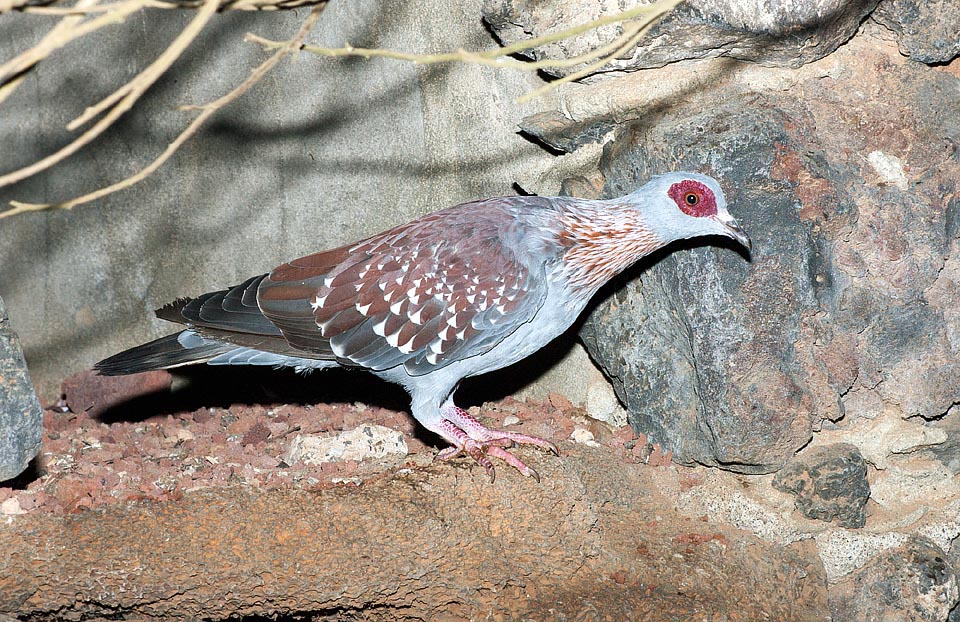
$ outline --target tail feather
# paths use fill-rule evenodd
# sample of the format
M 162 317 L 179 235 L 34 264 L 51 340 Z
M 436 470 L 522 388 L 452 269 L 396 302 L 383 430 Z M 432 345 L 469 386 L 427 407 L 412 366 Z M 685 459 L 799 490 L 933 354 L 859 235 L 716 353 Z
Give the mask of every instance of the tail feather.
M 236 347 L 230 344 L 216 343 L 199 339 L 190 331 L 182 331 L 129 349 L 109 357 L 95 364 L 94 368 L 100 375 L 109 376 L 125 375 L 202 363 L 232 350 Z M 181 335 L 187 338 L 181 340 Z

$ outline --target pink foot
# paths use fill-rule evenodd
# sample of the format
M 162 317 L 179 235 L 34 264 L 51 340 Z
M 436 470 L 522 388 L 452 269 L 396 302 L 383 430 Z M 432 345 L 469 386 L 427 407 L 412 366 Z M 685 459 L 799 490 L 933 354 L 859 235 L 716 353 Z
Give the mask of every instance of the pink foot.
M 454 406 L 443 409 L 441 427 L 443 435 L 454 444 L 441 451 L 437 457 L 442 460 L 447 460 L 465 452 L 483 466 L 493 482 L 495 478 L 495 471 L 490 457 L 496 457 L 503 460 L 526 476 L 532 477 L 539 482 L 540 478 L 537 472 L 505 449 L 518 444 L 528 444 L 537 446 L 550 451 L 559 456 L 559 452 L 554 444 L 543 439 L 515 432 L 492 430 L 486 427 L 459 407 Z

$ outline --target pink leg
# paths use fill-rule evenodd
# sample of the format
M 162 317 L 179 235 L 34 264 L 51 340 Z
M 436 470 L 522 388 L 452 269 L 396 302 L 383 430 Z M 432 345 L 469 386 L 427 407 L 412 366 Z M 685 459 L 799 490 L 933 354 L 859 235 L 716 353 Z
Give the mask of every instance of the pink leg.
M 483 466 L 493 482 L 496 475 L 490 456 L 500 458 L 526 476 L 532 477 L 539 482 L 539 474 L 505 449 L 516 444 L 531 444 L 548 450 L 559 456 L 559 451 L 553 443 L 536 437 L 514 432 L 488 429 L 461 408 L 454 406 L 443 408 L 441 413 L 444 419 L 441 424 L 442 432 L 447 439 L 453 442 L 452 446 L 441 451 L 437 458 L 446 460 L 465 452 L 472 457 Z

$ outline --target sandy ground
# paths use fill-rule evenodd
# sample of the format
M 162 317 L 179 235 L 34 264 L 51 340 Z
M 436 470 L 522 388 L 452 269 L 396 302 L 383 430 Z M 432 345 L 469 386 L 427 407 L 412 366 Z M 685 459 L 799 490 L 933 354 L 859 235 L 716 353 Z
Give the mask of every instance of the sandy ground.
M 170 389 L 178 383 L 165 371 L 120 378 L 102 378 L 85 371 L 64 381 L 62 395 L 45 410 L 42 452 L 25 474 L 0 489 L 0 513 L 68 513 L 128 501 L 177 499 L 191 490 L 240 484 L 259 489 L 323 487 L 352 478 L 360 480 L 400 469 L 422 467 L 434 461 L 442 441 L 420 428 L 402 408 L 403 395 L 391 387 L 362 380 L 359 394 L 388 403 L 390 407 L 356 402 L 309 403 L 311 395 L 296 395 L 293 404 L 272 399 L 257 384 L 263 377 L 238 374 L 196 379 L 185 389 Z M 587 418 L 563 396 L 555 394 L 541 402 L 523 402 L 507 397 L 469 410 L 490 427 L 503 427 L 552 440 L 563 448 L 563 441 L 598 442 L 613 446 L 629 461 L 670 461 L 638 439 L 628 427 L 617 430 Z M 409 452 L 375 459 L 314 463 L 291 460 L 290 448 L 298 437 L 329 437 L 370 423 L 401 432 Z M 263 382 L 274 392 L 303 380 L 289 377 L 276 386 L 274 377 Z M 449 468 L 482 468 L 468 457 L 455 458 Z

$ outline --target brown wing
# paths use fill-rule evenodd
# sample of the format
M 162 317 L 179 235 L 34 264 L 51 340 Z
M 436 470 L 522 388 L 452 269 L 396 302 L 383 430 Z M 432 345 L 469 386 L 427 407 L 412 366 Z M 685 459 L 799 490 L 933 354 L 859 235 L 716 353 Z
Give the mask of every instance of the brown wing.
M 155 311 L 158 318 L 187 325 L 202 336 L 235 345 L 294 356 L 302 356 L 284 338 L 279 329 L 262 314 L 256 302 L 256 294 L 259 284 L 267 275 L 263 274 L 228 289 L 204 294 L 194 298 L 181 298 Z M 328 351 L 326 358 L 333 358 L 332 353 Z
M 331 351 L 339 362 L 380 371 L 403 364 L 412 375 L 424 374 L 456 360 L 484 353 L 535 315 L 546 292 L 535 286 L 543 276 L 543 266 L 532 268 L 514 254 L 504 241 L 520 235 L 507 208 L 512 202 L 535 200 L 526 196 L 507 199 L 496 199 L 455 206 L 350 246 L 311 255 L 278 267 L 258 285 L 258 307 L 296 349 L 322 356 Z

